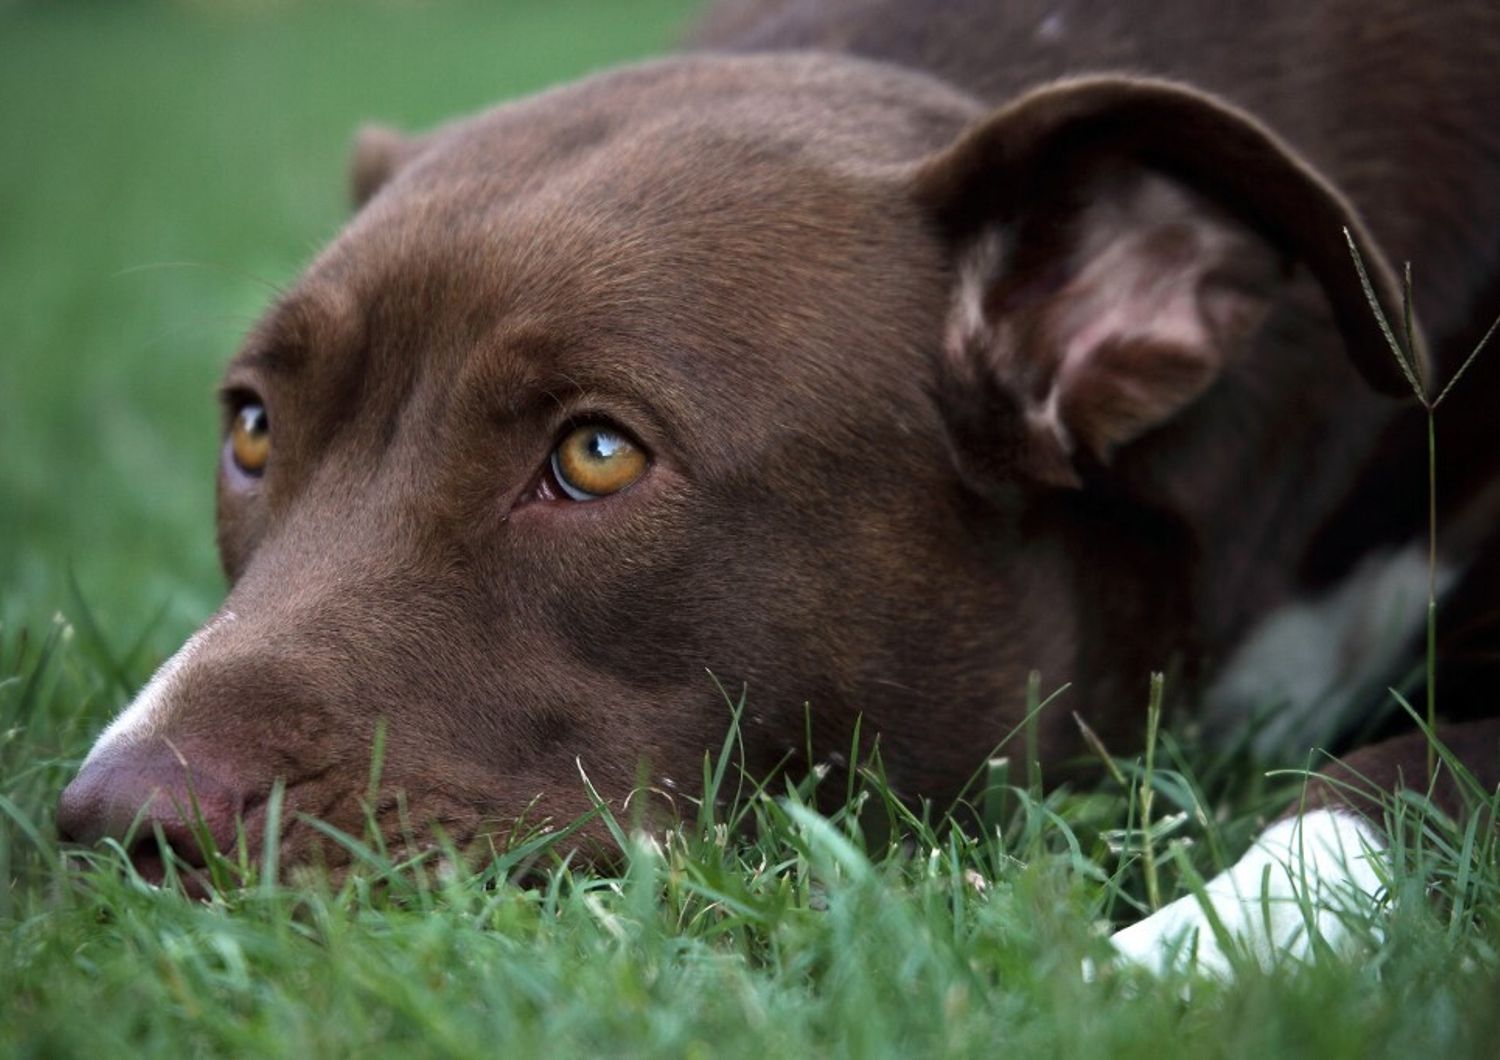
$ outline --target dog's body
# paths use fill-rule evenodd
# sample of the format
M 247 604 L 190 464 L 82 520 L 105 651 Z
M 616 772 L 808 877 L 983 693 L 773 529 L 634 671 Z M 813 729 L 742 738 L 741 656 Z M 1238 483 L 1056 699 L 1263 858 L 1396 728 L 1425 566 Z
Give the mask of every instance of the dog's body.
M 355 161 L 357 217 L 249 338 L 228 374 L 219 540 L 233 588 L 223 609 L 108 731 L 63 799 L 62 827 L 78 839 L 123 833 L 142 803 L 190 857 L 186 827 L 171 805 L 188 781 L 221 843 L 242 813 L 253 834 L 273 779 L 285 779 L 289 807 L 355 827 L 377 721 L 387 725 L 382 821 L 397 831 L 395 793 L 462 843 L 542 813 L 563 820 L 586 810 L 578 763 L 610 798 L 622 798 L 644 764 L 661 787 L 688 786 L 728 717 L 705 668 L 750 691 L 743 731 L 750 767 L 765 770 L 802 748 L 807 713 L 816 756 L 846 749 L 859 716 L 903 793 L 949 799 L 1023 714 L 1026 672 L 1073 683 L 1072 706 L 1120 743 L 1138 735 L 1147 672 L 1173 664 L 1184 696 L 1255 706 L 1278 691 L 1244 683 L 1287 638 L 1276 618 L 1339 600 L 1358 637 L 1394 603 L 1421 620 L 1407 551 L 1421 531 L 1421 440 L 1398 398 L 1406 384 L 1373 319 L 1341 231 L 1348 225 L 1388 316 L 1400 317 L 1391 260 L 1411 259 L 1432 362 L 1450 372 L 1500 300 L 1500 18 L 1482 4 L 1041 4 L 785 3 L 723 5 L 704 25 L 699 54 L 615 72 L 410 139 L 368 132 Z M 1442 507 L 1455 532 L 1442 577 L 1485 605 L 1496 449 L 1481 434 L 1493 373 L 1482 366 L 1452 400 L 1453 464 Z M 1454 730 L 1482 777 L 1497 770 L 1494 724 Z M 1041 720 L 1041 753 L 1054 762 L 1073 750 L 1073 724 L 1061 710 Z M 1362 763 L 1393 786 L 1412 746 L 1398 741 Z M 1484 690 L 1472 671 L 1451 685 L 1454 707 Z M 565 469 L 580 460 L 606 489 L 580 489 Z M 293 828 L 286 856 L 304 856 L 314 837 Z M 1340 635 L 1313 662 L 1353 650 Z

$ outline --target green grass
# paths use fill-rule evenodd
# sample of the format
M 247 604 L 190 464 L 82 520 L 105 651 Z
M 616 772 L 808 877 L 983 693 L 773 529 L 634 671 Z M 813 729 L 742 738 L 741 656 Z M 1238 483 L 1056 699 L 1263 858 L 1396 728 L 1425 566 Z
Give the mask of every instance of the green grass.
M 1152 745 L 1149 829 L 1141 824 L 1143 759 L 1125 758 L 1095 786 L 1035 795 L 1029 769 L 993 767 L 976 798 L 985 827 L 974 835 L 903 817 L 872 767 L 830 818 L 808 811 L 816 779 L 780 778 L 729 801 L 728 815 L 690 812 L 681 832 L 647 839 L 619 820 L 631 856 L 618 877 L 575 870 L 546 848 L 451 873 L 433 860 L 405 862 L 353 836 L 364 869 L 349 880 L 281 886 L 263 880 L 261 850 L 234 851 L 217 865 L 221 884 L 207 903 L 139 883 L 115 851 L 67 863 L 52 836 L 53 803 L 99 726 L 218 600 L 211 509 L 217 372 L 251 318 L 345 216 L 343 168 L 350 130 L 367 117 L 418 126 L 660 47 L 692 5 L 685 0 L 468 3 L 115 3 L 0 4 L 0 584 L 0 1053 L 15 1055 L 782 1055 L 1333 1056 L 1493 1055 L 1500 1018 L 1500 862 L 1491 815 L 1460 831 L 1403 800 L 1391 909 L 1356 925 L 1354 951 L 1264 971 L 1247 963 L 1232 983 L 1158 981 L 1127 972 L 1083 981 L 1081 959 L 1106 960 L 1101 933 L 1235 860 L 1265 817 L 1296 796 L 1297 777 L 1269 777 L 1244 749 L 1207 748 L 1178 726 Z M 739 788 L 732 743 L 711 759 L 724 793 Z
M 1353 950 L 1265 970 L 1245 960 L 1233 982 L 1158 980 L 1124 969 L 1084 982 L 1081 960 L 1107 961 L 1102 925 L 1134 917 L 1145 900 L 1145 834 L 1138 825 L 1140 761 L 1118 761 L 1122 779 L 1039 797 L 989 778 L 983 835 L 931 828 L 893 802 L 871 762 L 840 810 L 825 818 L 808 809 L 817 779 L 741 787 L 732 742 L 707 761 L 710 787 L 727 796 L 717 815 L 703 807 L 674 833 L 650 836 L 615 820 L 631 856 L 617 877 L 574 870 L 550 847 L 524 849 L 455 873 L 432 857 L 403 860 L 374 841 L 348 837 L 362 870 L 336 885 L 311 876 L 292 886 L 269 883 L 261 850 L 234 850 L 214 867 L 221 883 L 205 903 L 140 883 L 115 848 L 67 865 L 47 830 L 50 801 L 75 761 L 111 680 L 65 626 L 47 642 L 7 651 L 1 684 L 0 861 L 8 879 L 0 919 L 0 1044 L 19 1055 L 183 1054 L 322 1055 L 944 1055 L 1409 1057 L 1414 1049 L 1489 1056 L 1500 1025 L 1500 882 L 1493 812 L 1462 832 L 1427 816 L 1418 799 L 1392 807 L 1404 816 L 1391 909 L 1356 921 Z M 1240 853 L 1264 809 L 1295 795 L 1296 778 L 1266 781 L 1241 758 L 1163 737 L 1155 755 L 1153 837 L 1163 902 L 1189 890 L 1187 863 L 1205 875 Z

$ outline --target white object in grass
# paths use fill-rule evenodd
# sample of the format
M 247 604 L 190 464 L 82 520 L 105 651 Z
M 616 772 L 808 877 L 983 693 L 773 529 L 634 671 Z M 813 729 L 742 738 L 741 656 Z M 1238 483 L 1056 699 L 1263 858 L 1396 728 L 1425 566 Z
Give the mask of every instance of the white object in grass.
M 1283 959 L 1306 959 L 1313 954 L 1316 938 L 1336 951 L 1348 947 L 1379 907 L 1383 890 L 1381 863 L 1386 841 L 1369 823 L 1351 813 L 1324 809 L 1272 824 L 1234 866 L 1208 881 L 1200 893 L 1178 899 L 1141 921 L 1110 938 L 1122 961 L 1142 965 L 1162 974 L 1178 969 L 1225 977 L 1233 968 L 1214 921 L 1231 944 L 1266 968 Z

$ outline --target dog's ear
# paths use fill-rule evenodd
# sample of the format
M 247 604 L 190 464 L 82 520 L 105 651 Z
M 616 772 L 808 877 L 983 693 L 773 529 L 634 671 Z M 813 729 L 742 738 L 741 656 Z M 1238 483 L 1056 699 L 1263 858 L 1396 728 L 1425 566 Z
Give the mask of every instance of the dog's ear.
M 919 168 L 914 193 L 951 246 L 956 286 L 945 341 L 945 383 L 959 402 L 987 401 L 986 425 L 960 426 L 956 442 L 971 471 L 992 468 L 1058 486 L 1078 486 L 1080 468 L 1107 466 L 1118 451 L 1181 415 L 1254 351 L 1257 334 L 1272 312 L 1299 298 L 1333 321 L 1345 351 L 1368 382 L 1384 392 L 1409 392 L 1369 305 L 1343 234 L 1350 231 L 1389 321 L 1400 326 L 1400 288 L 1388 264 L 1341 195 L 1265 128 L 1231 106 L 1169 82 L 1098 76 L 1047 86 L 989 116 Z
M 372 123 L 362 126 L 356 134 L 349 170 L 350 195 L 355 209 L 362 207 L 417 151 L 417 141 L 387 126 Z

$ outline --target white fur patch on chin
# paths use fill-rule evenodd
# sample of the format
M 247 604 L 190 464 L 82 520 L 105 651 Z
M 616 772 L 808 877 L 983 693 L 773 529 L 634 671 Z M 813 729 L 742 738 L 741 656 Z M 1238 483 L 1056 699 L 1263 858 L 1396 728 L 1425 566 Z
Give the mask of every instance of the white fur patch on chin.
M 85 766 L 109 749 L 137 744 L 147 739 L 159 729 L 164 719 L 166 702 L 180 672 L 214 634 L 237 618 L 232 611 L 224 611 L 204 625 L 172 656 L 163 663 L 133 701 L 118 714 L 100 735 L 84 761 Z
M 1202 893 L 1176 900 L 1140 922 L 1110 937 L 1121 961 L 1143 966 L 1161 974 L 1176 970 L 1191 970 L 1222 977 L 1230 975 L 1233 967 L 1213 923 L 1216 919 L 1234 946 L 1266 968 L 1284 958 L 1304 960 L 1313 954 L 1315 937 L 1338 951 L 1356 936 L 1349 923 L 1364 921 L 1379 907 L 1383 890 L 1379 861 L 1387 843 L 1371 825 L 1350 812 L 1319 810 L 1271 825 L 1236 865 L 1205 883 Z

